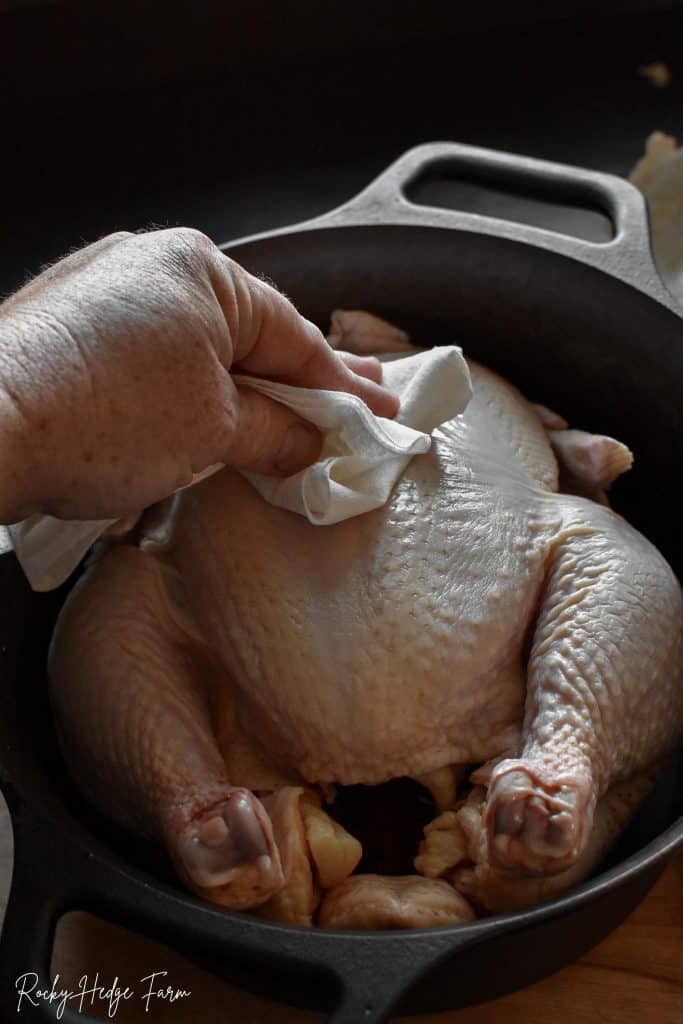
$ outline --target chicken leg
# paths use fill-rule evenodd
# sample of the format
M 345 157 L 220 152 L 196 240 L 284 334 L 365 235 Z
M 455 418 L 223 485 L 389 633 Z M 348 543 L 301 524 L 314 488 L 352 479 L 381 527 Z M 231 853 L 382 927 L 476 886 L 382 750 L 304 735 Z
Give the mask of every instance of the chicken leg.
M 446 879 L 481 912 L 507 912 L 555 898 L 587 878 L 605 856 L 651 788 L 660 765 L 653 765 L 652 769 L 612 786 L 597 803 L 593 828 L 584 850 L 571 867 L 557 874 L 528 877 L 512 877 L 509 872 L 489 863 L 486 830 L 483 822 L 486 806 L 486 790 L 484 785 L 476 784 L 457 808 L 443 813 L 427 826 L 414 867 L 429 879 Z M 482 777 L 488 765 L 471 776 L 472 782 Z
M 586 846 L 597 801 L 611 786 L 659 759 L 675 746 L 683 723 L 683 708 L 680 703 L 682 654 L 681 617 L 683 613 L 680 588 L 671 569 L 651 544 L 619 516 L 603 507 L 579 498 L 568 498 L 566 521 L 549 556 L 545 586 L 529 662 L 526 704 L 520 757 L 501 761 L 493 770 L 486 810 L 490 860 L 498 866 L 522 872 L 548 874 L 563 871 L 576 861 Z
M 126 828 L 163 841 L 182 879 L 202 896 L 236 909 L 262 903 L 281 889 L 285 881 L 270 819 L 259 800 L 247 789 L 231 785 L 212 730 L 206 681 L 216 671 L 193 627 L 170 596 L 180 585 L 173 569 L 135 547 L 125 545 L 112 548 L 88 570 L 71 595 L 56 629 L 50 656 L 51 696 L 63 749 L 75 780 L 90 800 Z

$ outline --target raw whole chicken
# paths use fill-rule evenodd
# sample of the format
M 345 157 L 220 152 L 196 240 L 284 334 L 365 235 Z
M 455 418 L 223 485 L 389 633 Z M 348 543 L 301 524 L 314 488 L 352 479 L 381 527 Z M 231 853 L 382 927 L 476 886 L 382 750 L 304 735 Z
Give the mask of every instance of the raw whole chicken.
M 340 927 L 398 928 L 458 922 L 550 898 L 590 873 L 642 799 L 662 758 L 675 747 L 683 731 L 683 600 L 677 579 L 659 552 L 608 505 L 604 491 L 631 463 L 631 453 L 616 440 L 569 429 L 559 415 L 529 402 L 494 372 L 471 362 L 473 397 L 465 412 L 435 430 L 430 452 L 413 458 L 384 508 L 323 528 L 266 503 L 239 474 L 227 469 L 147 512 L 134 532 L 99 549 L 61 611 L 50 653 L 51 696 L 63 750 L 74 777 L 98 808 L 130 830 L 162 841 L 185 885 L 212 902 L 293 923 Z M 435 808 L 409 875 L 353 874 L 362 854 L 360 843 L 333 816 L 335 790 L 353 784 L 376 785 L 398 777 L 415 778 L 432 792 Z M 330 343 L 358 353 L 412 350 L 403 332 L 366 313 L 335 313 Z M 383 373 L 390 387 L 396 362 L 387 361 Z

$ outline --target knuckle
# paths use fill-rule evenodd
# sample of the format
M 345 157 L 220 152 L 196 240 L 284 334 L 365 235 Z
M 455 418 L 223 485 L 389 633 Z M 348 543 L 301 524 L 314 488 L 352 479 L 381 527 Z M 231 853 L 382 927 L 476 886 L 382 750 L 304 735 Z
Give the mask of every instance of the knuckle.
M 196 228 L 183 226 L 174 229 L 170 229 L 172 244 L 188 248 L 194 251 L 204 252 L 213 249 L 213 243 L 209 237 L 203 232 Z
M 235 402 L 229 401 L 225 406 L 220 417 L 216 417 L 216 422 L 220 427 L 225 439 L 230 443 L 237 432 L 239 424 L 239 416 L 238 409 Z
M 247 277 L 247 272 L 233 259 L 226 254 L 218 250 L 221 268 L 224 275 L 230 278 L 234 281 L 239 281 Z
M 166 257 L 173 268 L 182 273 L 197 277 L 206 267 L 207 259 L 214 247 L 212 242 L 207 235 L 197 229 L 188 227 L 181 227 L 166 230 L 159 233 Z
M 242 394 L 239 403 L 231 408 L 224 422 L 229 459 L 237 464 L 263 462 L 273 447 L 278 431 L 277 416 L 271 406 L 270 401 L 259 396 Z
M 106 235 L 100 241 L 111 244 L 121 242 L 129 238 L 133 237 L 133 232 L 125 230 L 121 230 Z
M 195 243 L 204 247 L 213 248 L 213 242 L 207 234 L 199 229 L 191 227 L 187 227 L 182 229 L 193 239 Z

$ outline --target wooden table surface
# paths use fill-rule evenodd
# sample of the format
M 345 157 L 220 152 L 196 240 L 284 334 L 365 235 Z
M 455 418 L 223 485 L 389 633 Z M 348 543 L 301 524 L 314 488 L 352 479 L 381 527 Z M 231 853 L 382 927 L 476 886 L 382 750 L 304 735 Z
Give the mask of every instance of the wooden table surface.
M 613 934 L 580 960 L 536 984 L 504 998 L 472 1008 L 441 1014 L 403 1019 L 414 1024 L 632 1024 L 683 1024 L 683 856 L 679 856 L 669 867 L 646 899 Z M 320 1014 L 289 1009 L 229 986 L 159 943 L 152 942 L 80 912 L 72 912 L 60 920 L 53 955 L 52 972 L 60 974 L 60 986 L 76 989 L 83 974 L 93 980 L 97 971 L 108 985 L 115 976 L 135 990 L 135 998 L 121 1004 L 113 1019 L 124 1024 L 321 1024 L 326 1019 Z M 149 984 L 139 980 L 155 971 L 169 972 L 162 984 L 190 991 L 191 995 L 170 1004 L 151 998 L 147 1014 L 142 996 Z M 11 845 L 0 805 L 0 915 L 3 909 L 11 859 Z M 106 1020 L 105 1002 L 98 1015 Z

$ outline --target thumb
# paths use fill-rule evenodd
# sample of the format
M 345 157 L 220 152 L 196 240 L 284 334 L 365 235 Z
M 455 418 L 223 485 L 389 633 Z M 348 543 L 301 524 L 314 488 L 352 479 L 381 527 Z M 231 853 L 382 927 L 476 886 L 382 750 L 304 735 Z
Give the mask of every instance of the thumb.
M 289 476 L 315 462 L 319 455 L 322 444 L 321 435 L 313 425 L 303 420 L 281 404 L 248 388 L 235 386 L 233 398 L 233 421 L 227 448 L 221 460 L 232 467 L 279 476 Z

